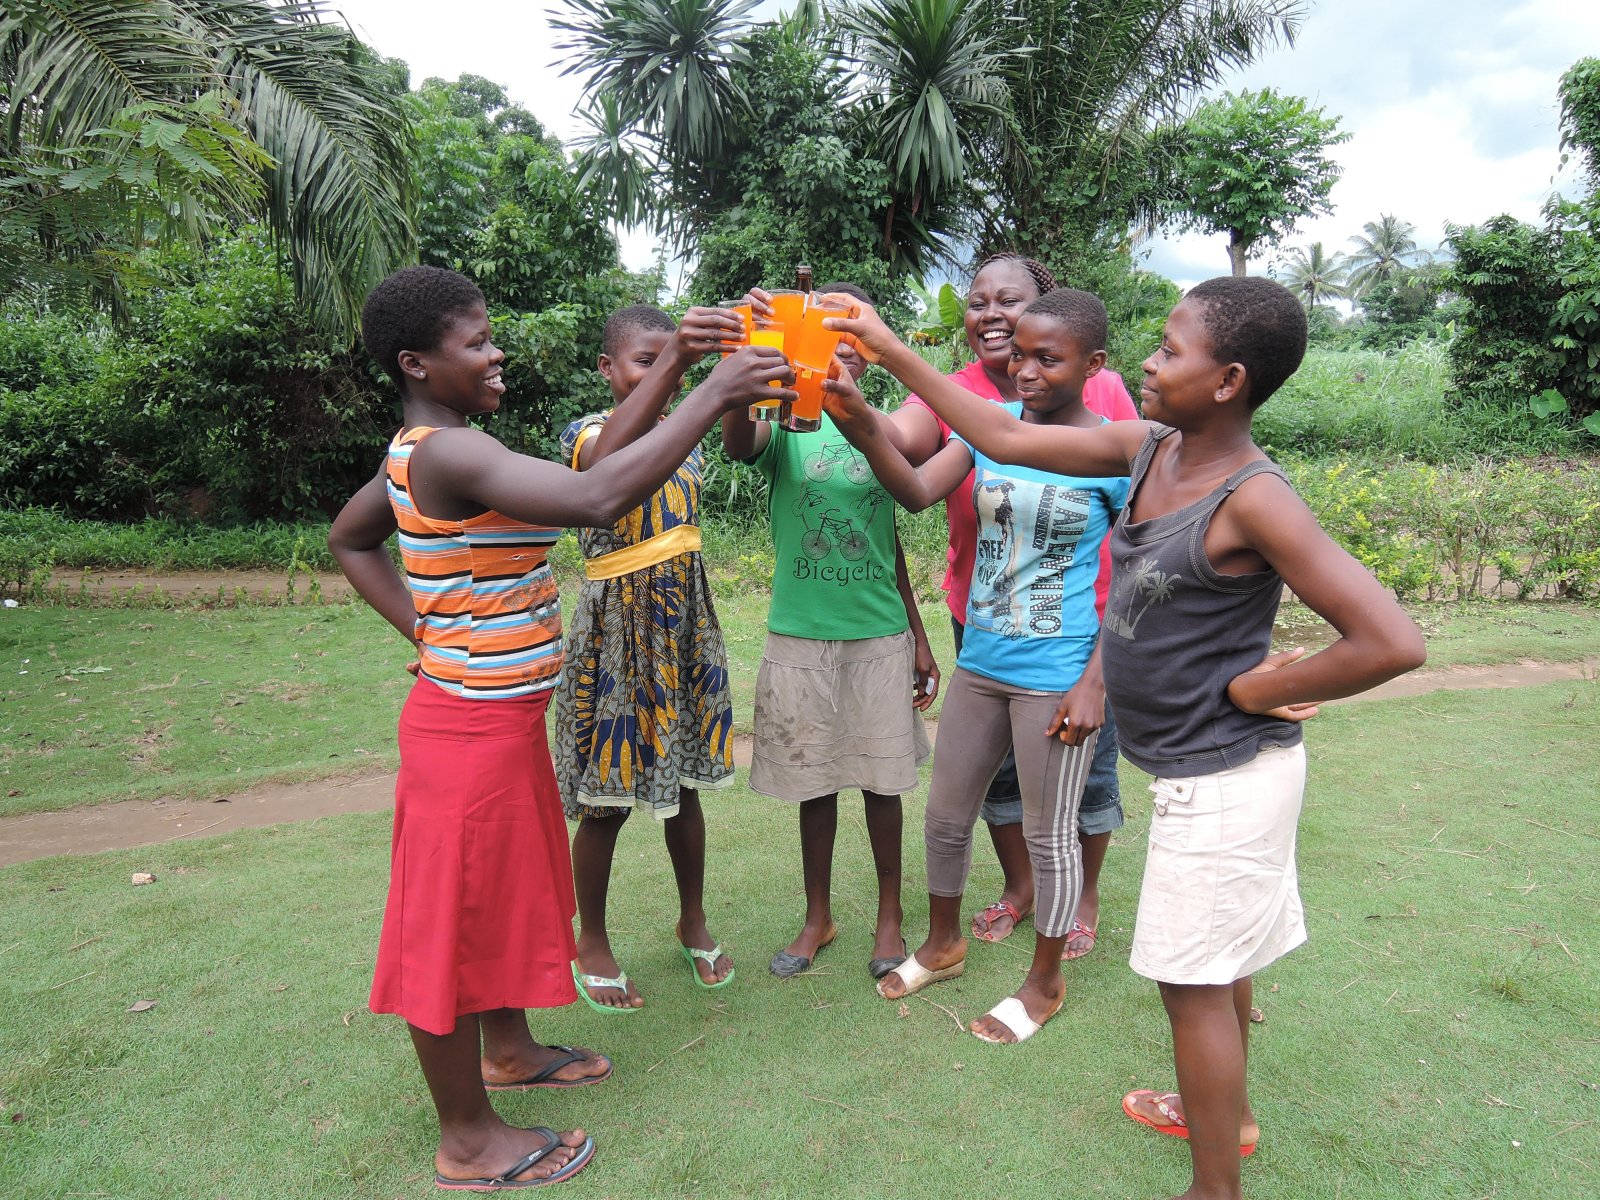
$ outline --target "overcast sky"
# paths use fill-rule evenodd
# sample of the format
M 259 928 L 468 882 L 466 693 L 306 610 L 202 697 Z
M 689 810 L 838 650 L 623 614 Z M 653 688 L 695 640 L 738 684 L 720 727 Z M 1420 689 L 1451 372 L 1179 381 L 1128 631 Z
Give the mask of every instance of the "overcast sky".
M 1329 251 L 1343 249 L 1364 223 L 1390 212 L 1416 225 L 1418 242 L 1428 248 L 1442 241 L 1445 223 L 1475 224 L 1503 211 L 1533 221 L 1553 189 L 1572 186 L 1571 175 L 1559 177 L 1557 79 L 1575 59 L 1600 52 L 1600 3 L 1595 0 L 1320 0 L 1313 5 L 1294 47 L 1275 51 L 1222 85 L 1228 90 L 1268 86 L 1311 98 L 1353 135 L 1335 154 L 1345 173 L 1333 191 L 1334 214 L 1306 223 L 1290 244 L 1321 240 Z M 335 7 L 367 43 L 410 64 L 413 81 L 471 73 L 495 80 L 565 141 L 582 128 L 577 79 L 559 76 L 544 2 L 530 0 L 336 0 Z M 1228 270 L 1226 238 L 1190 235 L 1158 239 L 1148 247 L 1148 266 L 1186 285 Z M 656 254 L 650 236 L 635 232 L 623 235 L 624 257 L 632 267 L 647 266 Z M 771 14 L 785 5 L 770 0 L 760 7 Z M 1252 261 L 1252 271 L 1267 269 L 1265 258 Z

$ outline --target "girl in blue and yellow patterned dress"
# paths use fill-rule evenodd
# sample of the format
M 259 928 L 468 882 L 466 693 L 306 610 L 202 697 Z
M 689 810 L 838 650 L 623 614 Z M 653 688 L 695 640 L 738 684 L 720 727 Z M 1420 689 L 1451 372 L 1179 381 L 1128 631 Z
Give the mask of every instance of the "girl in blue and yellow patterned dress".
M 629 813 L 638 808 L 661 820 L 680 896 L 679 944 L 701 987 L 721 987 L 733 978 L 733 964 L 707 929 L 703 900 L 705 825 L 698 790 L 730 785 L 733 777 L 731 700 L 725 648 L 699 552 L 698 504 L 703 465 L 698 447 L 665 486 L 611 528 L 578 531 L 587 575 L 571 621 L 563 679 L 557 696 L 556 771 L 566 815 L 578 823 L 571 850 L 580 925 L 573 971 L 581 996 L 601 1013 L 635 1012 L 644 1002 L 613 954 L 605 924 L 607 893 L 617 837 Z M 612 411 L 576 420 L 563 434 L 562 447 L 575 470 L 584 470 L 649 431 L 676 395 L 684 371 L 704 354 L 744 336 L 739 318 L 712 308 L 691 309 L 679 327 L 660 309 L 641 305 L 620 310 L 606 321 L 598 366 L 618 404 Z

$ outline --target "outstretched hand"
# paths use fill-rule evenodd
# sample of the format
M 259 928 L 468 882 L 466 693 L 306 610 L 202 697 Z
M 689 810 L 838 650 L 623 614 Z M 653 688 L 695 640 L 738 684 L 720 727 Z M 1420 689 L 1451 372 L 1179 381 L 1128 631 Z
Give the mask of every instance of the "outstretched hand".
M 848 342 L 869 362 L 877 363 L 901 343 L 872 306 L 848 295 L 834 293 L 833 298 L 853 306 L 857 311 L 856 315 L 848 317 L 828 317 L 823 320 L 824 328 L 844 333 Z
M 703 386 L 712 386 L 722 390 L 722 407 L 728 410 L 764 401 L 776 404 L 786 401 L 792 402 L 799 397 L 792 387 L 795 380 L 794 370 L 781 351 L 774 347 L 750 345 L 742 347 L 724 359 L 714 368 Z
M 1242 710 L 1287 721 L 1302 722 L 1319 715 L 1319 706 L 1314 703 L 1291 703 L 1265 710 L 1256 710 L 1240 702 L 1242 698 L 1238 685 L 1249 676 L 1273 672 L 1287 666 L 1305 656 L 1307 652 L 1305 647 L 1297 647 L 1290 650 L 1270 654 L 1255 666 L 1230 681 L 1227 691 L 1229 700 Z
M 741 345 L 745 343 L 744 324 L 736 314 L 719 308 L 698 306 L 690 308 L 677 328 L 674 338 L 678 352 L 686 363 L 695 362 L 708 353 L 728 351 L 734 347 L 726 343 Z

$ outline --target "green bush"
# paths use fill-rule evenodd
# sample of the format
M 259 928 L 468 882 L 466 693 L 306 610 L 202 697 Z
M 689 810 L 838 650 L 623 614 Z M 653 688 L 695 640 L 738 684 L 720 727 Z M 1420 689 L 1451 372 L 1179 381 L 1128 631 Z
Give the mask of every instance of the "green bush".
M 1488 599 L 1497 597 L 1594 599 L 1600 596 L 1600 464 L 1475 462 L 1461 467 L 1402 462 L 1371 467 L 1342 460 L 1334 463 L 1286 462 L 1290 479 L 1332 537 L 1401 597 Z

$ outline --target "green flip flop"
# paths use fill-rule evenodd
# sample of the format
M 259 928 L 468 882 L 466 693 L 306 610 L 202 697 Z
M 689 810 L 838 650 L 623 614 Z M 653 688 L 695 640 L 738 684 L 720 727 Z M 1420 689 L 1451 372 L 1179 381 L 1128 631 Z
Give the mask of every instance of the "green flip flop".
M 725 977 L 715 983 L 708 983 L 702 978 L 698 969 L 695 965 L 696 959 L 705 961 L 709 966 L 713 966 L 717 958 L 723 955 L 723 949 L 719 943 L 709 951 L 688 946 L 679 941 L 680 949 L 685 959 L 689 963 L 694 980 L 703 990 L 714 990 L 720 988 L 731 982 L 735 974 L 735 969 L 731 967 Z
M 640 1009 L 630 1006 L 619 1007 L 604 1005 L 595 1000 L 590 993 L 590 988 L 611 988 L 627 993 L 628 978 L 625 972 L 614 978 L 610 978 L 581 973 L 578 962 L 575 958 L 571 964 L 573 978 L 580 996 L 593 1010 L 606 1015 L 621 1015 L 635 1013 Z

